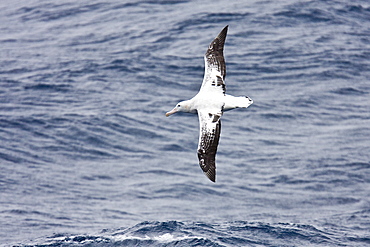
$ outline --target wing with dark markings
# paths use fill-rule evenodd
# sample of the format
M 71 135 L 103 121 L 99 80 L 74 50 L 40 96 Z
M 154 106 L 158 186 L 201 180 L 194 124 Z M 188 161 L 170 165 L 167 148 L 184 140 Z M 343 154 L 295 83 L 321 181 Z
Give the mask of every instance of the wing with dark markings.
M 214 88 L 218 86 L 222 85 L 219 89 L 225 91 L 225 86 L 224 81 L 226 74 L 226 67 L 223 53 L 228 27 L 227 25 L 213 41 L 212 41 L 207 50 L 204 57 L 205 63 L 205 73 L 202 85 L 202 89 L 207 88 L 207 89 Z
M 206 112 L 198 112 L 200 127 L 200 133 L 198 147 L 198 154 L 199 164 L 201 168 L 205 174 L 211 181 L 215 182 L 216 174 L 216 169 L 215 158 L 219 141 L 221 128 L 220 114 L 214 114 Z

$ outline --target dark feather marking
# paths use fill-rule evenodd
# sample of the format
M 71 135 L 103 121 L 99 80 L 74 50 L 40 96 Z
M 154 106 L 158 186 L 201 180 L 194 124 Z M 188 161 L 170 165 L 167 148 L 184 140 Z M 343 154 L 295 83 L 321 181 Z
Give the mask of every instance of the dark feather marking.
M 211 84 L 213 86 L 222 87 L 222 88 L 224 94 L 226 90 L 226 88 L 225 84 L 223 80 L 220 76 L 216 76 L 217 80 L 217 83 L 214 79 Z
M 208 64 L 212 66 L 215 66 L 221 73 L 222 78 L 225 79 L 226 73 L 226 67 L 223 52 L 226 37 L 228 28 L 228 26 L 227 25 L 211 43 L 205 55 L 207 59 Z
M 213 123 L 217 122 L 220 118 L 221 116 L 216 114 L 208 113 L 208 115 L 211 119 L 213 116 L 212 123 Z
M 211 181 L 215 182 L 216 172 L 215 158 L 219 141 L 220 134 L 221 128 L 221 121 L 216 122 L 216 128 L 210 133 L 206 131 L 206 127 L 203 127 L 201 132 L 202 132 L 201 142 L 199 146 L 198 153 L 198 157 L 200 166 L 203 171 Z M 213 116 L 218 116 L 218 120 L 219 120 L 220 116 L 216 115 Z
M 224 81 L 220 76 L 216 76 L 217 78 L 217 86 L 222 86 L 223 92 L 224 94 L 226 90 L 226 87 Z
M 218 121 L 221 116 L 219 115 L 214 114 L 213 117 L 212 123 L 213 121 L 213 123 Z

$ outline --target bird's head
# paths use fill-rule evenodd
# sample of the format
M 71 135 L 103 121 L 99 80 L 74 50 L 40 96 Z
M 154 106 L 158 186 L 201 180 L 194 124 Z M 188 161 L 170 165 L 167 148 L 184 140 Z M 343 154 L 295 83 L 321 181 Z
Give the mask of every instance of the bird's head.
M 165 114 L 166 116 L 167 117 L 175 113 L 180 112 L 189 112 L 189 110 L 188 101 L 182 101 L 180 102 L 170 111 Z

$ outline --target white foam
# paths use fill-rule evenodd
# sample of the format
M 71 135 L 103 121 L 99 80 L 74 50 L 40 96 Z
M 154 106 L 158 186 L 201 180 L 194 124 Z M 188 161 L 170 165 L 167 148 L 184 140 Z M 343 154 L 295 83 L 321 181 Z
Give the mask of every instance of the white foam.
M 162 243 L 166 243 L 174 241 L 179 241 L 189 239 L 201 239 L 200 237 L 188 236 L 175 236 L 169 233 L 165 233 L 165 234 L 157 236 L 152 236 L 152 237 L 145 235 L 144 237 L 132 236 L 128 235 L 114 236 L 109 237 L 112 238 L 116 241 L 131 240 L 144 240 L 142 241 L 149 240 L 154 240 Z

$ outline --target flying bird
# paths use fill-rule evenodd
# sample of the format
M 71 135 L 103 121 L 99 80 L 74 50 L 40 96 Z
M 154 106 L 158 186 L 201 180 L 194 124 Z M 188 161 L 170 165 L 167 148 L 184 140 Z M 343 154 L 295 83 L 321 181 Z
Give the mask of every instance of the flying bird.
M 226 26 L 210 44 L 204 56 L 205 64 L 205 72 L 203 81 L 200 90 L 194 97 L 189 100 L 179 102 L 173 109 L 165 114 L 167 117 L 177 112 L 185 112 L 198 114 L 200 130 L 198 148 L 197 152 L 200 166 L 207 177 L 214 182 L 216 181 L 216 169 L 215 158 L 219 141 L 221 128 L 221 118 L 223 112 L 237 108 L 246 108 L 252 104 L 253 100 L 247 96 L 243 96 L 237 97 L 226 94 L 225 80 L 226 72 L 226 67 L 223 52 L 228 26 Z

